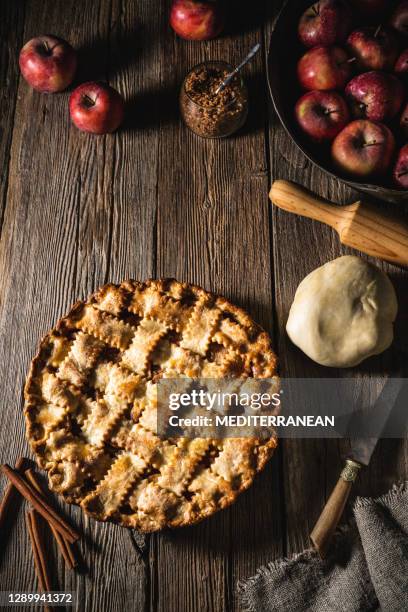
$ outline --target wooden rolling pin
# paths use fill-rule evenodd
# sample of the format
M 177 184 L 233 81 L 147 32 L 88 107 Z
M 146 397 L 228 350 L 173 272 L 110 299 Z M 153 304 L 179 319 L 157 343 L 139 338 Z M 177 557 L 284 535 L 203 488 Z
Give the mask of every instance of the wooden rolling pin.
M 334 205 L 322 199 L 293 183 L 282 180 L 278 180 L 273 183 L 270 193 L 270 198 L 273 203 L 283 210 L 316 220 L 333 227 L 338 233 L 343 244 L 378 258 L 408 267 L 408 221 L 393 217 L 379 207 L 373 204 L 359 201 L 351 205 L 341 206 Z

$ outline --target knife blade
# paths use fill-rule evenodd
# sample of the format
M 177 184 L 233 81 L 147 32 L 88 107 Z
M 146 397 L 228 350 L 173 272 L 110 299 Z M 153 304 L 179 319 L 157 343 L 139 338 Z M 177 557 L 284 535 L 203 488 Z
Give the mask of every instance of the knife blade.
M 367 411 L 366 410 L 358 414 L 356 418 L 351 418 L 348 428 L 351 450 L 349 458 L 363 466 L 368 466 L 377 443 L 383 432 L 392 412 L 396 405 L 398 397 L 404 385 L 404 379 L 400 378 L 389 378 L 386 382 L 374 406 Z M 365 431 L 370 434 L 369 436 L 353 438 L 352 431 Z M 364 422 L 368 417 L 371 421 L 367 426 Z
M 367 437 L 360 437 L 350 438 L 351 451 L 347 459 L 338 481 L 310 535 L 311 542 L 321 557 L 325 557 L 332 536 L 342 515 L 353 484 L 362 466 L 368 465 L 377 443 L 383 432 L 405 383 L 407 379 L 397 378 L 388 378 L 374 405 L 369 411 L 363 410 L 353 415 L 349 423 L 348 432 L 367 432 Z M 367 418 L 371 419 L 368 423 Z

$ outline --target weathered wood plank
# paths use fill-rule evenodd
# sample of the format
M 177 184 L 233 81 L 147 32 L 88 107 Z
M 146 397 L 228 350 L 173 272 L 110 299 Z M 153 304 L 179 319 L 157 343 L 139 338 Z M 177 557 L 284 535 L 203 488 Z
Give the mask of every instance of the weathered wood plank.
M 21 81 L 14 125 L 8 196 L 0 245 L 0 274 L 2 290 L 1 361 L 9 366 L 3 377 L 1 448 L 1 460 L 10 461 L 20 453 L 27 454 L 21 410 L 21 390 L 29 361 L 41 336 L 76 298 L 86 295 L 104 282 L 128 276 L 142 277 L 154 275 L 154 224 L 157 175 L 157 134 L 134 124 L 116 135 L 98 138 L 79 133 L 68 121 L 68 93 L 52 96 L 40 96 Z M 140 55 L 140 49 L 156 38 L 157 10 L 149 3 L 58 2 L 27 2 L 24 39 L 45 32 L 51 32 L 66 38 L 82 50 L 79 79 L 84 77 L 90 63 L 96 77 L 108 78 L 126 97 L 135 99 L 151 82 L 144 76 L 149 73 L 154 81 L 157 67 L 155 53 Z M 76 509 L 66 509 L 87 536 L 81 547 L 87 571 L 81 575 L 65 573 L 60 559 L 53 575 L 60 589 L 77 590 L 79 609 L 98 610 L 144 609 L 149 598 L 148 579 L 145 566 L 136 553 L 130 535 L 126 530 L 88 520 Z M 32 589 L 35 583 L 30 553 L 20 513 L 9 540 L 1 570 L 2 588 Z M 14 437 L 12 452 L 6 438 L 11 430 Z M 131 64 L 120 59 L 132 53 L 135 61 Z M 149 115 L 156 124 L 157 109 Z M 19 46 L 13 45 L 13 52 L 18 53 Z M 19 567 L 11 560 L 20 559 Z
M 69 147 L 69 134 L 65 120 L 66 104 L 65 95 L 41 96 L 33 91 L 20 79 L 15 116 L 7 199 L 0 244 L 1 312 L 0 334 L 1 360 L 3 367 L 3 385 L 1 419 L 1 461 L 13 462 L 18 454 L 28 455 L 22 411 L 22 387 L 29 362 L 39 338 L 72 299 L 69 288 L 74 286 L 75 266 L 75 224 L 76 196 L 70 185 L 76 185 L 76 160 L 67 154 Z M 2 557 L 1 578 L 2 588 L 27 590 L 35 587 L 33 565 L 21 511 L 16 519 Z M 24 40 L 44 31 L 53 31 L 52 24 L 56 22 L 56 14 L 44 3 L 40 6 L 26 5 Z M 61 561 L 53 569 L 53 583 L 62 571 Z M 12 53 L 17 57 L 20 45 L 13 48 Z M 17 567 L 13 559 L 20 559 Z
M 260 54 L 246 72 L 250 88 L 252 106 L 247 126 L 236 136 L 220 141 L 206 141 L 189 132 L 178 118 L 161 126 L 157 232 L 158 236 L 157 263 L 158 275 L 171 276 L 200 284 L 208 289 L 224 295 L 246 308 L 268 331 L 273 331 L 273 301 L 271 287 L 267 192 L 268 176 L 264 134 L 266 116 L 262 72 L 262 58 Z M 157 610 L 235 610 L 234 594 L 237 580 L 252 575 L 258 566 L 280 552 L 280 515 L 276 458 L 249 491 L 230 509 L 196 527 L 164 537 L 158 536 L 155 543 L 158 581 Z M 242 28 L 231 28 L 234 33 L 201 45 L 182 41 L 166 31 L 162 32 L 162 85 L 165 91 L 178 91 L 186 72 L 197 63 L 206 59 L 221 59 L 236 63 L 260 37 L 264 8 L 263 2 L 252 8 L 257 23 L 243 34 Z M 245 12 L 243 3 L 234 3 L 237 23 L 241 23 Z
M 315 364 L 292 345 L 285 332 L 287 317 L 298 284 L 309 272 L 330 260 L 353 251 L 340 245 L 338 238 L 330 228 L 283 212 L 272 207 L 273 230 L 275 295 L 279 335 L 278 343 L 283 375 L 290 377 L 366 376 L 372 374 L 384 375 L 393 364 L 392 351 L 357 368 L 343 372 L 321 367 Z M 286 553 L 298 552 L 309 546 L 308 535 L 336 481 L 342 465 L 341 457 L 348 447 L 347 441 L 326 440 L 285 440 L 282 445 L 285 491 Z M 336 202 L 355 201 L 360 196 L 346 187 L 342 182 L 333 180 L 306 160 L 283 129 L 271 110 L 270 149 L 271 179 L 284 178 L 297 182 Z M 355 489 L 357 493 L 373 495 L 388 488 L 392 482 L 407 475 L 407 446 L 396 441 L 381 441 L 369 469 L 363 474 Z M 271 23 L 282 2 L 278 1 L 269 6 Z M 395 276 L 397 268 L 375 261 L 386 271 Z M 398 276 L 407 280 L 406 273 L 399 271 Z
M 1 4 L 0 11 L 1 16 L 0 21 L 0 229 L 3 220 L 8 184 L 9 162 L 10 151 L 14 122 L 14 117 L 19 76 L 18 57 L 16 50 L 21 48 L 24 23 L 24 2 L 17 4 L 11 0 L 6 0 Z

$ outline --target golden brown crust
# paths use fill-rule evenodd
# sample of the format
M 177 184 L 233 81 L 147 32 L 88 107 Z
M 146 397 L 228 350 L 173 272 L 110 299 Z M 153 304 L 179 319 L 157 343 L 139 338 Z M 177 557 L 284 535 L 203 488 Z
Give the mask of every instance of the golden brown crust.
M 157 418 L 157 380 L 161 377 L 216 377 L 275 378 L 277 361 L 268 336 L 243 310 L 197 286 L 170 279 L 141 281 L 126 280 L 119 285 L 109 284 L 102 287 L 87 300 L 75 303 L 71 309 L 43 339 L 31 364 L 25 388 L 25 414 L 28 439 L 40 466 L 48 471 L 50 486 L 70 503 L 80 504 L 84 511 L 100 520 L 108 520 L 145 531 L 192 524 L 231 504 L 241 492 L 249 487 L 257 473 L 262 470 L 276 446 L 276 436 L 266 440 L 251 438 L 229 438 L 218 440 L 206 438 L 163 440 L 157 436 L 153 426 Z

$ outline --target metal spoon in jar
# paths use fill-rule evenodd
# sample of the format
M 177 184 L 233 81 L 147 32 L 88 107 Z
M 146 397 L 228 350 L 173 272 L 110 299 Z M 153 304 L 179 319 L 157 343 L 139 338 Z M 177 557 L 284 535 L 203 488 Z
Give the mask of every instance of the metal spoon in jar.
M 215 92 L 217 96 L 231 81 L 235 76 L 253 57 L 259 50 L 261 46 L 258 42 L 251 50 L 245 58 L 232 72 L 228 74 L 224 80 L 218 87 Z

